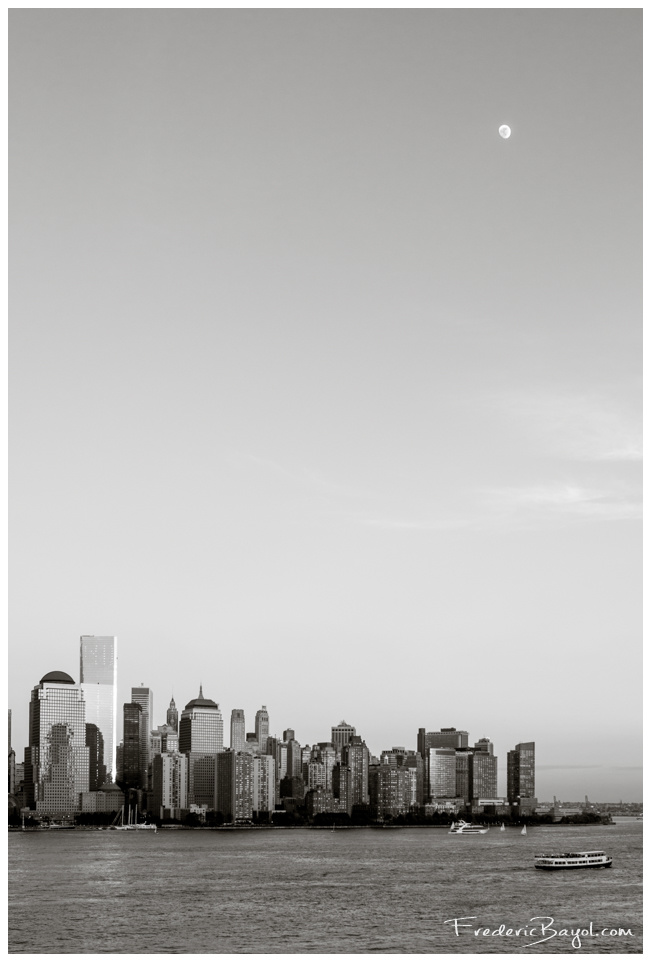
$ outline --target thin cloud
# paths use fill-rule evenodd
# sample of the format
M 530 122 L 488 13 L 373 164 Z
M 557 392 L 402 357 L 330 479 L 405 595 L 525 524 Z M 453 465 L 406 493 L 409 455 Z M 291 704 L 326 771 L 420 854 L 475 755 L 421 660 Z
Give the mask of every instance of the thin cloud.
M 581 461 L 636 462 L 642 459 L 640 415 L 630 407 L 593 394 L 534 392 L 510 392 L 493 398 L 493 402 L 520 430 L 531 448 L 547 455 Z

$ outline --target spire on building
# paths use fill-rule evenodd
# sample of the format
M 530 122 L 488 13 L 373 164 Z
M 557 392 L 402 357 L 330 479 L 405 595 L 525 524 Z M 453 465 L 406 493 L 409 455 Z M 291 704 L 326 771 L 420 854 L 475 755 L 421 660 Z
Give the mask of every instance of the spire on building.
M 203 699 L 202 684 L 200 684 L 199 698 L 202 699 Z

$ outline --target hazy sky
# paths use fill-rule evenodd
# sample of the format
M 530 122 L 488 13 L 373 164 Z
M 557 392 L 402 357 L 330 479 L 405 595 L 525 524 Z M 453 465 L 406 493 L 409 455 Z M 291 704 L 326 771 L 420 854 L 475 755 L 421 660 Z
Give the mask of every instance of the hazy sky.
M 172 692 L 180 708 L 202 689 L 221 706 L 227 731 L 232 707 L 245 708 L 248 731 L 261 704 L 268 705 L 272 733 L 292 726 L 303 743 L 328 739 L 331 726 L 346 718 L 376 753 L 397 744 L 415 748 L 417 727 L 454 726 L 494 741 L 505 793 L 506 753 L 516 742 L 536 740 L 538 798 L 641 799 L 640 471 L 641 199 L 641 10 L 74 10 L 10 10 L 10 705 L 18 760 L 26 744 L 29 692 L 47 670 L 66 670 L 77 680 L 80 634 L 118 635 L 120 705 L 141 681 L 154 689 L 154 724 L 161 724 Z M 513 127 L 509 141 L 497 136 L 502 122 Z

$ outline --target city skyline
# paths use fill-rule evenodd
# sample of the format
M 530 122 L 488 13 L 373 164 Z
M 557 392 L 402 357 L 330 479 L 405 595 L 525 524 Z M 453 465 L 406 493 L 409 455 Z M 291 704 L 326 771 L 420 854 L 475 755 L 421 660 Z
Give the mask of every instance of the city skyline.
M 496 769 L 491 768 L 487 778 L 495 779 L 496 793 L 482 792 L 482 796 L 494 794 L 504 797 L 511 794 L 507 777 L 511 764 L 511 757 L 517 754 L 518 749 L 531 749 L 532 759 L 534 743 L 545 746 L 539 732 L 530 742 L 520 741 L 514 749 L 505 747 L 495 751 L 495 739 L 473 734 L 474 744 L 469 744 L 469 731 L 447 723 L 437 729 L 432 725 L 420 728 L 404 741 L 397 739 L 378 747 L 364 734 L 355 737 L 356 727 L 343 720 L 330 726 L 330 738 L 324 731 L 311 738 L 304 737 L 299 730 L 297 746 L 308 746 L 331 741 L 335 745 L 346 743 L 350 735 L 369 746 L 370 755 L 377 757 L 400 748 L 425 754 L 431 744 L 437 746 L 431 750 L 443 756 L 450 751 L 454 760 L 454 748 L 470 752 L 480 749 L 482 757 L 485 751 L 497 761 Z M 274 732 L 271 738 L 278 738 L 278 732 L 294 740 L 296 728 L 282 730 L 284 726 L 275 727 L 265 705 L 251 712 L 241 709 L 228 710 L 222 703 L 205 696 L 200 683 L 198 696 L 191 698 L 179 712 L 179 750 L 190 758 L 188 753 L 196 751 L 198 755 L 234 749 L 230 739 L 227 746 L 225 738 L 226 731 L 225 722 L 232 719 L 232 713 L 237 713 L 239 730 L 244 721 L 244 733 L 252 720 L 262 715 L 269 717 L 269 733 Z M 611 797 L 601 796 L 585 773 L 585 766 L 577 765 L 578 771 L 572 784 L 565 792 L 560 791 L 552 773 L 562 766 L 530 761 L 530 774 L 535 770 L 536 792 L 541 801 L 557 797 L 570 799 L 588 797 L 602 801 L 640 801 L 643 793 L 629 795 L 621 791 Z M 146 734 L 146 745 L 150 746 L 149 737 L 157 726 L 169 722 L 169 707 L 160 707 L 161 718 L 155 715 L 151 719 L 148 710 L 142 708 L 142 702 L 152 705 L 154 694 L 152 688 L 131 686 L 132 696 L 135 691 L 140 701 L 124 701 L 124 711 L 138 709 L 138 714 L 146 715 L 149 721 L 135 728 L 131 740 L 135 738 L 133 761 L 134 777 L 143 780 L 143 751 L 147 752 L 142 736 Z M 24 746 L 13 744 L 13 749 L 22 760 Z M 453 759 L 448 777 L 454 783 L 456 770 Z M 210 721 L 209 714 L 218 709 L 219 721 Z M 241 739 L 238 730 L 235 750 L 240 750 Z M 125 744 L 125 732 L 123 727 L 119 748 Z M 16 726 L 12 723 L 10 735 L 16 739 Z M 211 781 L 214 777 L 214 769 L 205 776 Z M 512 732 L 507 740 L 510 746 L 515 738 Z M 15 710 L 10 707 L 11 717 L 15 717 Z M 57 669 L 51 676 L 63 674 Z M 119 715 L 122 722 L 123 714 L 120 710 Z M 343 741 L 339 733 L 345 733 Z M 437 736 L 431 742 L 429 736 Z M 543 747 L 543 759 L 547 759 Z M 148 762 L 152 760 L 147 753 Z
M 641 11 L 634 9 L 11 9 L 10 13 L 10 505 L 9 690 L 18 752 L 27 740 L 25 705 L 36 680 L 53 669 L 78 677 L 79 633 L 113 633 L 121 641 L 117 706 L 129 701 L 132 686 L 150 687 L 158 724 L 172 694 L 180 708 L 202 691 L 222 706 L 226 732 L 232 707 L 244 708 L 249 733 L 260 705 L 267 705 L 275 733 L 292 726 L 302 742 L 325 740 L 336 722 L 346 719 L 375 751 L 413 742 L 421 726 L 455 725 L 493 741 L 500 759 L 518 742 L 536 741 L 540 791 L 548 796 L 641 797 L 641 66 Z

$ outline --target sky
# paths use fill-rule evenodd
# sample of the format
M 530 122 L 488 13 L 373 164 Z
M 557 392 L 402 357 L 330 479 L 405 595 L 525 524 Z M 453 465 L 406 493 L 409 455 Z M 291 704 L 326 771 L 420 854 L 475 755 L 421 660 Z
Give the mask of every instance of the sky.
M 500 760 L 498 792 L 506 792 L 506 752 L 522 741 L 536 741 L 538 798 L 641 800 L 641 556 L 640 523 L 641 297 L 641 11 L 632 9 L 356 10 L 13 9 L 9 13 L 10 542 L 9 698 L 17 759 L 23 760 L 31 689 L 48 670 L 66 670 L 78 682 L 80 634 L 118 636 L 120 705 L 141 682 L 154 690 L 154 724 L 162 723 L 172 694 L 180 708 L 202 691 L 220 704 L 228 732 L 231 708 L 244 708 L 249 731 L 263 703 L 275 734 L 291 726 L 302 744 L 330 739 L 330 728 L 345 718 L 375 753 L 399 745 L 415 749 L 417 728 L 455 727 L 492 740 Z

